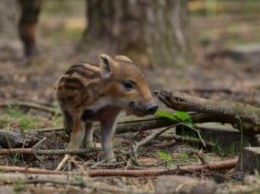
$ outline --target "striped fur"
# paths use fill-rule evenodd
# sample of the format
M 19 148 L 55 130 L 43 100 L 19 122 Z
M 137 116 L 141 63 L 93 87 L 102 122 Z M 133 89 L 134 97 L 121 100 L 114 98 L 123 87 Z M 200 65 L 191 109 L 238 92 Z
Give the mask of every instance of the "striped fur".
M 115 160 L 112 144 L 112 140 L 115 128 L 117 115 L 119 114 L 121 110 L 125 110 L 133 114 L 141 116 L 147 114 L 147 107 L 155 106 L 145 75 L 142 69 L 136 65 L 127 56 L 117 56 L 113 58 L 103 54 L 100 57 L 100 61 L 99 65 L 80 63 L 73 65 L 59 78 L 55 87 L 57 98 L 64 116 L 64 127 L 67 133 L 72 135 L 69 143 L 68 148 L 79 148 L 82 144 L 84 137 L 91 145 L 93 141 L 93 130 L 91 126 L 92 121 L 100 121 L 102 133 L 102 145 L 106 159 L 111 160 Z

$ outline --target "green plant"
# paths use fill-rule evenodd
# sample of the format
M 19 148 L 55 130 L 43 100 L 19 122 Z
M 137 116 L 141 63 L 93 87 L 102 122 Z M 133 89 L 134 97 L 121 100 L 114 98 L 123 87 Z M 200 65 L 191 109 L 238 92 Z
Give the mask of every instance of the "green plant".
M 19 124 L 22 129 L 26 129 L 30 128 L 31 124 L 32 125 L 31 121 L 30 121 L 26 118 L 21 118 Z
M 15 187 L 13 187 L 15 192 L 21 192 L 25 190 L 26 186 L 25 182 L 23 182 L 25 181 L 18 178 L 15 183 L 14 186 Z
M 24 113 L 19 110 L 19 109 L 9 106 L 6 111 L 8 113 L 6 114 L 1 115 L 0 120 L 0 126 L 4 128 L 6 127 L 10 127 L 12 126 L 22 128 L 20 129 L 25 130 L 36 127 L 39 123 L 40 119 L 36 116 L 29 114 Z
M 167 118 L 172 120 L 179 121 L 186 125 L 190 127 L 195 127 L 195 126 L 192 121 L 188 113 L 189 112 L 178 111 L 172 112 L 174 111 L 158 110 L 157 111 L 155 115 L 161 117 Z
M 231 144 L 230 146 L 224 147 L 217 145 L 213 147 L 213 152 L 222 157 L 229 156 L 237 155 L 238 149 L 235 144 Z
M 190 158 L 191 157 L 187 154 L 188 153 L 183 152 L 179 153 L 179 157 L 178 155 L 179 160 L 182 160 L 180 161 L 185 162 L 189 160 Z
M 14 118 L 18 118 L 22 117 L 22 113 L 17 109 L 10 106 L 8 106 L 7 111 L 10 116 L 10 117 Z
M 15 154 L 13 154 L 13 165 L 17 165 L 21 160 L 21 154 L 17 153 Z
M 172 162 L 172 156 L 168 153 L 164 151 L 159 151 L 157 152 L 159 159 L 160 159 L 164 161 L 166 166 L 169 167 L 167 166 L 171 166 Z

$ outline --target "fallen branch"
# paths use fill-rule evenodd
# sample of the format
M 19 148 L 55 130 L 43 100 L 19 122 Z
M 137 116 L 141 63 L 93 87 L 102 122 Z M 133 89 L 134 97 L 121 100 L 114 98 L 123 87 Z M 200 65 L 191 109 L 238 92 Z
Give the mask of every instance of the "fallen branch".
M 56 174 L 61 174 L 61 172 L 57 172 L 52 170 L 45 170 L 47 169 L 34 168 L 21 167 L 13 166 L 0 166 L 0 172 L 17 172 L 32 174 L 53 174 L 51 175 Z M 4 174 L 2 173 L 1 174 L 0 179 L 2 178 Z
M 31 129 L 29 131 L 44 132 L 57 132 L 64 131 L 64 127 L 53 127 L 49 128 L 45 128 Z
M 65 155 L 61 161 L 56 168 L 55 171 L 59 171 L 64 167 L 67 162 L 72 156 L 68 155 L 70 154 L 65 154 Z
M 132 132 L 138 132 L 147 130 L 151 130 L 164 127 L 168 127 L 172 125 L 183 124 L 182 122 L 166 118 L 162 118 L 155 116 L 145 116 L 147 117 L 139 118 L 135 118 L 131 120 L 127 121 L 125 121 L 125 119 L 120 118 L 116 127 L 116 133 L 118 134 Z M 193 113 L 189 115 L 195 125 L 196 123 L 215 122 L 220 122 L 224 119 L 220 119 L 217 116 L 204 113 Z M 64 127 L 56 127 L 54 128 L 50 128 L 32 129 L 29 131 L 42 132 L 59 132 L 64 131 Z M 96 127 L 97 129 L 98 125 L 94 125 L 94 129 Z M 258 132 L 255 133 L 260 133 L 260 131 Z
M 87 172 L 90 177 L 107 176 L 117 176 L 138 177 L 152 176 L 167 175 L 172 174 L 172 175 L 188 173 L 194 173 L 194 171 L 211 170 L 216 170 L 229 169 L 235 167 L 236 164 L 238 160 L 237 158 L 233 159 L 223 161 L 213 162 L 205 164 L 197 165 L 184 166 L 172 169 L 156 169 L 134 170 L 129 170 L 111 169 L 89 170 L 87 170 Z M 35 174 L 60 174 L 61 172 L 54 171 L 34 168 L 19 167 L 11 166 L 0 166 L 0 171 L 5 172 L 19 172 Z
M 217 122 L 230 123 L 236 128 L 240 130 L 244 130 L 244 132 L 251 133 L 259 133 L 260 129 L 260 109 L 252 106 L 240 103 L 218 102 L 204 99 L 191 96 L 177 92 L 159 91 L 158 98 L 168 107 L 176 110 L 187 111 L 194 111 L 210 115 L 215 117 Z
M 73 154 L 83 154 L 95 152 L 100 151 L 100 149 L 96 148 L 78 149 L 67 149 L 49 150 L 39 150 L 31 148 L 14 148 L 10 149 L 0 149 L 0 155 L 15 154 L 25 154 L 44 155 L 56 155 Z
M 145 145 L 146 144 L 150 142 L 154 139 L 159 136 L 163 133 L 172 128 L 174 126 L 170 126 L 168 127 L 163 129 L 158 132 L 154 132 L 145 138 L 138 142 L 137 142 L 133 145 L 133 149 L 132 152 L 136 153 L 138 148 Z
M 184 166 L 173 169 L 156 169 L 136 170 L 125 170 L 111 169 L 91 170 L 88 171 L 88 175 L 91 177 L 104 176 L 123 176 L 136 177 L 153 176 L 166 175 L 172 174 L 172 175 L 188 173 L 188 172 L 193 173 L 194 171 L 211 170 L 216 170 L 227 169 L 235 167 L 236 164 L 238 160 L 237 158 L 229 160 L 216 162 L 209 163 L 205 165 L 196 165 Z

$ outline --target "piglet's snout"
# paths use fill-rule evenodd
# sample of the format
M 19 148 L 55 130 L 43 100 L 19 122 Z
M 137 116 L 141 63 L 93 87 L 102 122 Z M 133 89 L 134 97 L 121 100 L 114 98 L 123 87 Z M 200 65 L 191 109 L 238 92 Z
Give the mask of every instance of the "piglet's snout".
M 155 114 L 155 113 L 158 109 L 158 105 L 157 105 L 153 103 L 154 104 L 151 104 L 147 106 L 145 112 L 147 113 L 145 114 L 151 115 Z

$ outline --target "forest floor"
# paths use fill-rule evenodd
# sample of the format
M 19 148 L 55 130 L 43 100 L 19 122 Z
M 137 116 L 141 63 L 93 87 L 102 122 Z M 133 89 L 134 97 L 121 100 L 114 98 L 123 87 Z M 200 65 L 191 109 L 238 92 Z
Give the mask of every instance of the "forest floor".
M 23 58 L 20 43 L 16 41 L 12 49 L 1 48 L 0 63 L 0 104 L 16 101 L 24 101 L 29 102 L 53 109 L 57 114 L 50 114 L 40 110 L 32 110 L 28 107 L 20 109 L 10 106 L 1 106 L 0 128 L 17 132 L 31 132 L 35 129 L 62 127 L 62 120 L 57 103 L 53 96 L 53 87 L 57 79 L 69 66 L 78 62 L 97 62 L 97 58 L 100 53 L 115 54 L 105 49 L 88 47 L 86 51 L 76 51 L 77 44 L 84 29 L 84 9 L 76 11 L 81 15 L 73 15 L 65 20 L 63 15 L 48 15 L 53 14 L 51 6 L 46 5 L 46 11 L 43 11 L 39 27 L 39 56 L 29 60 Z M 215 100 L 238 101 L 251 104 L 260 107 L 260 62 L 257 64 L 251 61 L 241 61 L 232 59 L 229 55 L 223 54 L 227 50 L 240 45 L 260 43 L 260 26 L 255 24 L 260 22 L 260 18 L 246 14 L 238 16 L 226 15 L 207 17 L 200 16 L 192 17 L 191 22 L 193 56 L 189 64 L 178 65 L 172 64 L 162 67 L 154 66 L 153 70 L 146 70 L 152 89 L 162 89 L 185 92 L 197 96 Z M 96 152 L 86 155 L 80 155 L 76 160 L 76 169 L 70 171 L 80 174 L 85 173 L 86 169 L 143 169 L 172 168 L 178 166 L 185 166 L 201 164 L 201 160 L 196 153 L 200 152 L 201 146 L 189 144 L 183 141 L 175 140 L 170 140 L 163 136 L 153 140 L 138 150 L 137 162 L 142 166 L 126 162 L 130 159 L 117 153 L 118 163 L 109 166 L 102 163 L 102 152 Z M 6 184 L 0 184 L 0 189 L 6 193 L 12 193 L 13 189 L 17 192 L 32 193 L 38 193 L 49 190 L 54 193 L 74 192 L 99 193 L 105 193 L 122 192 L 126 190 L 142 193 L 150 193 L 154 192 L 156 181 L 156 176 L 142 177 L 124 177 L 120 176 L 112 177 L 102 177 L 88 178 L 101 186 L 97 186 L 93 183 L 92 188 L 83 190 L 80 186 L 74 187 L 58 186 L 54 184 L 49 187 L 33 184 L 28 187 L 25 183 L 17 181 L 12 189 Z M 32 155 L 10 154 L 0 156 L 0 166 L 13 166 L 54 170 L 64 155 L 47 155 L 35 157 Z M 32 134 L 38 141 L 47 137 L 38 148 L 52 150 L 65 148 L 69 138 L 61 131 L 53 132 Z M 209 163 L 236 158 L 239 154 L 233 147 L 225 150 L 216 146 L 211 151 L 204 149 L 203 156 Z M 142 133 L 126 134 L 116 134 L 114 143 L 116 149 L 129 150 L 134 141 L 140 141 L 153 132 L 147 131 Z M 214 180 L 220 183 L 232 181 L 227 176 L 230 170 L 214 171 L 187 173 L 192 177 Z M 96 134 L 95 140 L 100 143 L 100 137 Z M 158 101 L 162 110 L 167 108 Z M 167 133 L 175 133 L 174 128 Z

